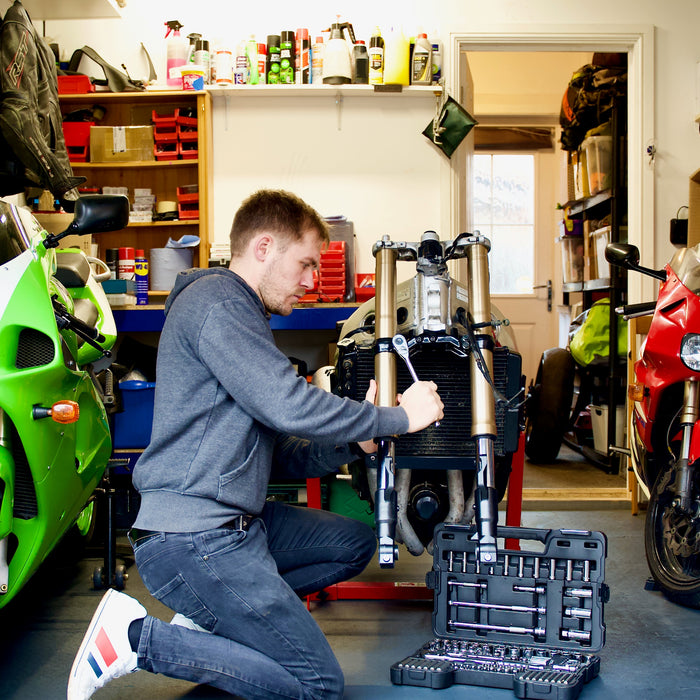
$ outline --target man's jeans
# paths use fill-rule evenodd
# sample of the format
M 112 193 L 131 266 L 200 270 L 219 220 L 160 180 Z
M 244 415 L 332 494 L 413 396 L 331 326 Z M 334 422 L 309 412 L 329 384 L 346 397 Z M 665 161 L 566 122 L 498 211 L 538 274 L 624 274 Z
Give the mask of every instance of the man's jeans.
M 343 696 L 343 674 L 330 646 L 300 597 L 360 573 L 372 557 L 377 543 L 371 529 L 360 522 L 323 511 L 268 502 L 260 518 L 253 521 L 247 532 L 222 528 L 198 533 L 163 533 L 138 541 L 134 548 L 138 572 L 151 594 L 170 608 L 186 616 L 213 634 L 173 625 L 148 615 L 145 619 L 138 647 L 138 667 L 157 673 L 210 685 L 250 700 L 261 698 L 313 698 L 327 700 Z

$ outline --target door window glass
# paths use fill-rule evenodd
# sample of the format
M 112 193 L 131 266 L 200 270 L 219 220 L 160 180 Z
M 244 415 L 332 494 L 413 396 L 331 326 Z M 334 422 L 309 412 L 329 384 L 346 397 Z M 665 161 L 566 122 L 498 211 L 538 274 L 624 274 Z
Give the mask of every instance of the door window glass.
M 478 153 L 473 156 L 472 180 L 473 202 L 472 219 L 474 228 L 491 241 L 491 250 L 489 256 L 491 294 L 532 294 L 534 276 L 535 190 L 535 159 L 533 154 L 499 154 Z

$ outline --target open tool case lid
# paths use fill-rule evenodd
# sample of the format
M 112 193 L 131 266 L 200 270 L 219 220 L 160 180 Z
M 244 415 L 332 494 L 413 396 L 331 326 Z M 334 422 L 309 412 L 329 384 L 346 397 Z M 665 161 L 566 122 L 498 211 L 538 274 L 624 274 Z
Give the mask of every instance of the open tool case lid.
M 474 527 L 442 524 L 436 528 L 433 568 L 427 575 L 427 585 L 434 590 L 433 632 L 440 638 L 514 644 L 588 653 L 600 650 L 606 641 L 602 607 L 610 595 L 604 580 L 604 570 L 607 540 L 602 532 L 498 527 L 498 537 L 532 541 L 536 546 L 531 550 L 499 549 L 496 564 L 487 566 L 478 561 L 478 538 Z

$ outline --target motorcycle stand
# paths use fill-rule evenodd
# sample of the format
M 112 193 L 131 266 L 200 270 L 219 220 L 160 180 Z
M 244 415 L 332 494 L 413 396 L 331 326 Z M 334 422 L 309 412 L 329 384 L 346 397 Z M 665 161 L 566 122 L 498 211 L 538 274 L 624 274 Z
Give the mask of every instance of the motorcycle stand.
M 93 585 L 95 589 L 114 588 L 118 590 L 123 590 L 128 579 L 127 567 L 124 563 L 117 564 L 116 523 L 114 502 L 117 491 L 110 477 L 113 468 L 129 466 L 129 459 L 113 459 L 109 459 L 109 462 L 101 483 L 96 491 L 104 500 L 106 519 L 106 529 L 105 533 L 103 565 L 95 568 L 93 572 Z

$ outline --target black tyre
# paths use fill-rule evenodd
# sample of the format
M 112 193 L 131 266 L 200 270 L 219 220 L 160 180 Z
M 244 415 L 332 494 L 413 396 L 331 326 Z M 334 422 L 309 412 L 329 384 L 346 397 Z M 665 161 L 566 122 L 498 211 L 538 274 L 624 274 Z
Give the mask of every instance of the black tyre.
M 694 474 L 692 486 L 692 505 L 689 513 L 680 509 L 676 503 L 677 497 L 673 488 L 677 476 L 675 466 L 670 465 L 660 473 L 651 491 L 645 525 L 645 545 L 647 561 L 653 577 L 667 597 L 674 602 L 684 606 L 700 608 L 700 517 L 695 516 L 700 498 L 700 476 Z
M 565 434 L 568 430 L 574 390 L 575 362 L 567 350 L 560 348 L 552 348 L 543 353 L 535 380 L 530 386 L 526 411 L 526 442 L 525 453 L 533 463 L 544 463 L 556 460 Z

